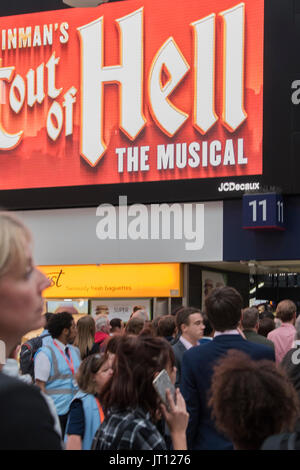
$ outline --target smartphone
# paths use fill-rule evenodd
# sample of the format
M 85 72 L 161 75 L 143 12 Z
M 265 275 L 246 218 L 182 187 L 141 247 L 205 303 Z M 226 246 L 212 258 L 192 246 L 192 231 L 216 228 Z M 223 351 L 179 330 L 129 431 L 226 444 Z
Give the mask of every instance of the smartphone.
M 170 389 L 172 395 L 175 402 L 175 388 L 166 370 L 164 369 L 163 369 L 152 382 L 155 389 L 162 401 L 166 406 L 169 411 L 169 406 L 166 395 L 166 389 Z

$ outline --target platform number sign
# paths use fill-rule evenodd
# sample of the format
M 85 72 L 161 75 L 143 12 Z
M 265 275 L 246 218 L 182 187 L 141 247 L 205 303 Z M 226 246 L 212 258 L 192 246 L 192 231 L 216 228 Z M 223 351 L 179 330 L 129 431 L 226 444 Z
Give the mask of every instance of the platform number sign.
M 277 193 L 264 193 L 260 194 L 243 195 L 243 228 L 248 229 L 265 230 L 263 229 L 274 230 L 285 230 L 284 217 L 284 203 L 282 195 Z

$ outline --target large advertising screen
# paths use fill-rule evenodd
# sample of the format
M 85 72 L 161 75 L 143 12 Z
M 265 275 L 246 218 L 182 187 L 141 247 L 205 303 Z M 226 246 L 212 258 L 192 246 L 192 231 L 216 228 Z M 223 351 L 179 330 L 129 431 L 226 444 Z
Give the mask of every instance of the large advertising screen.
M 241 178 L 250 189 L 251 176 L 263 173 L 263 83 L 264 61 L 264 0 L 221 0 L 207 1 L 191 0 L 187 3 L 156 0 L 128 0 L 100 5 L 95 8 L 70 9 L 0 18 L 0 189 L 3 195 L 10 190 L 22 190 L 22 200 L 26 207 L 26 190 L 51 189 L 53 207 L 58 205 L 52 188 L 100 190 L 90 197 L 90 202 L 98 203 L 106 197 L 105 188 L 125 191 L 128 186 L 136 201 L 143 198 L 142 186 L 149 183 L 147 189 L 155 189 L 155 197 L 162 201 L 165 187 L 170 197 L 174 199 L 171 183 L 175 184 L 177 199 L 182 199 L 175 182 L 188 183 L 192 181 L 201 199 L 222 199 L 220 181 Z M 186 186 L 181 186 L 182 195 Z

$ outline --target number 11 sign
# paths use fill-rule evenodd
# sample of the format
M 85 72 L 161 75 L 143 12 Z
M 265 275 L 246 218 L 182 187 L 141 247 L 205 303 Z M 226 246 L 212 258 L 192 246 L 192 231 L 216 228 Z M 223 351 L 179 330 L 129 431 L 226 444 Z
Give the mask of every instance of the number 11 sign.
M 282 195 L 277 193 L 260 193 L 262 194 L 243 195 L 243 228 L 248 229 L 265 230 L 263 229 L 274 230 L 285 230 L 284 217 L 284 204 Z

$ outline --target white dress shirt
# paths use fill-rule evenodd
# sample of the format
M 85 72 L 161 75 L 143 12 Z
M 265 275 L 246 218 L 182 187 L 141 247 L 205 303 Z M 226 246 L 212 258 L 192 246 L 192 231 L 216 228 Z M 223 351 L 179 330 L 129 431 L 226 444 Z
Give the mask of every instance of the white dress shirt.
M 232 329 L 234 330 L 225 330 L 224 332 L 216 331 L 215 330 L 214 337 L 222 335 L 240 335 L 240 332 L 236 329 Z
M 184 345 L 187 350 L 195 346 L 191 343 L 185 338 L 181 335 L 179 339 L 183 345 Z M 197 342 L 197 346 L 198 345 L 201 343 Z

